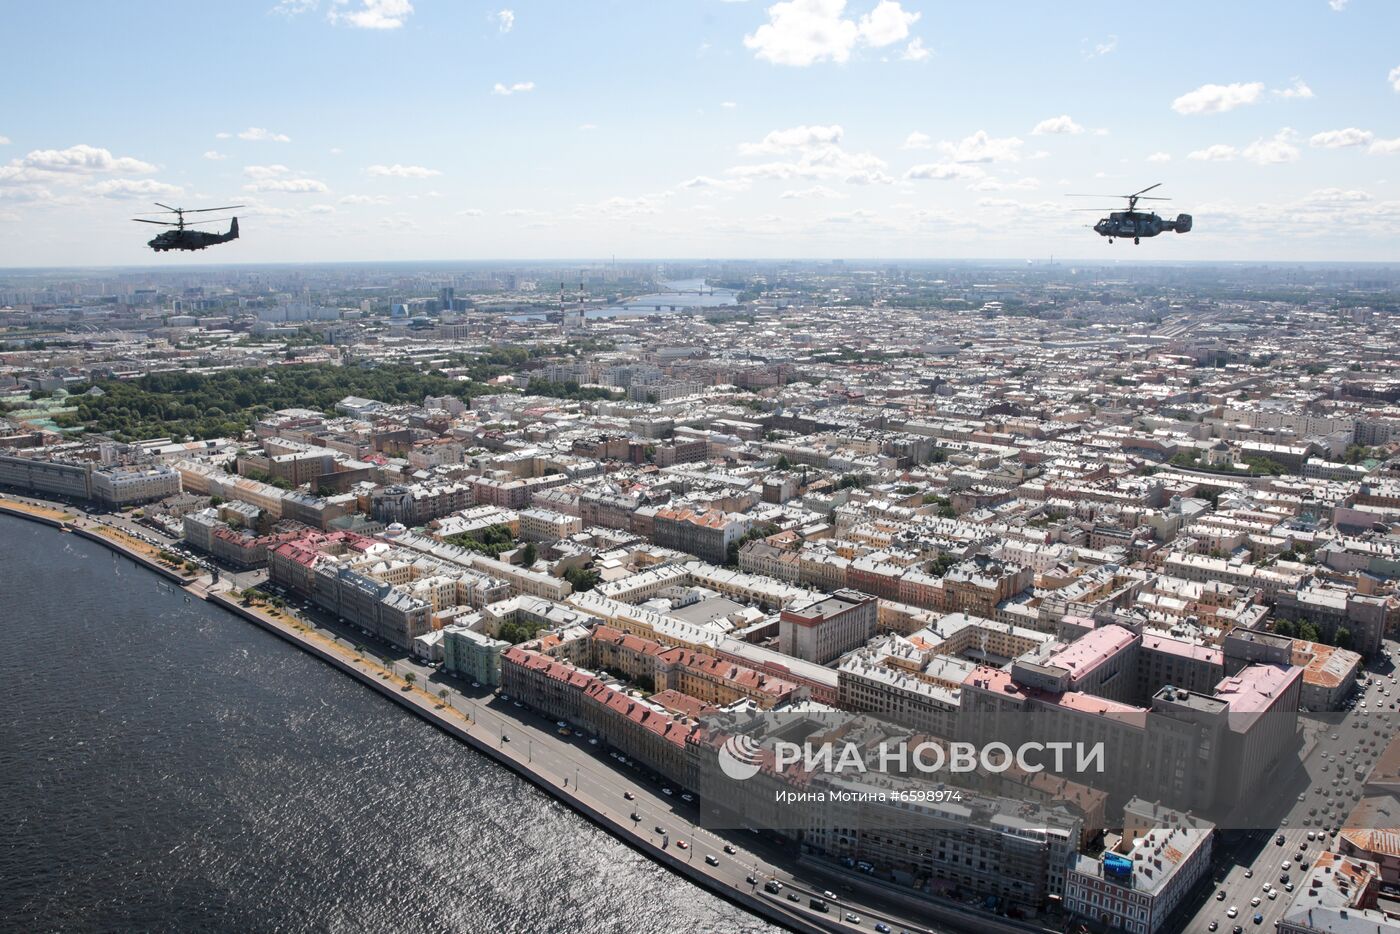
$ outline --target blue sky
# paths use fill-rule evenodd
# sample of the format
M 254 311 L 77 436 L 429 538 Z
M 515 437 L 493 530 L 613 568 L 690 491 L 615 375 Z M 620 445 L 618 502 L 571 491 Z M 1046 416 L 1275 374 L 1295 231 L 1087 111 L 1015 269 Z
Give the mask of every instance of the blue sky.
M 242 241 L 202 254 L 160 257 L 160 263 L 588 257 L 1113 257 L 1140 259 L 1395 260 L 1400 253 L 1400 5 L 1391 0 L 1245 0 L 1148 4 L 901 0 L 506 0 L 493 4 L 435 0 L 309 0 L 203 3 L 150 2 L 34 4 L 0 0 L 6 37 L 0 76 L 9 92 L 0 108 L 0 265 L 150 263 L 149 229 L 126 220 L 153 199 L 189 206 L 242 202 Z M 1064 198 L 1065 192 L 1127 192 L 1158 181 L 1196 228 L 1123 250 L 1082 227 L 1097 216 L 1070 210 L 1112 202 Z

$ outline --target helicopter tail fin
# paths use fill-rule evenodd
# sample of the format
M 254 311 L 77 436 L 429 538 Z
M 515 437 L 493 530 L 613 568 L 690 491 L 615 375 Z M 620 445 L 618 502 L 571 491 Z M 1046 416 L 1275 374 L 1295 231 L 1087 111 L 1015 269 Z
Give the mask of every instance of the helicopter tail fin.
M 1173 229 L 1178 233 L 1184 233 L 1189 232 L 1192 228 L 1192 217 L 1187 214 L 1179 214 L 1173 224 Z
M 237 217 L 233 217 L 231 221 L 231 226 L 225 239 L 228 240 L 239 239 L 239 227 Z

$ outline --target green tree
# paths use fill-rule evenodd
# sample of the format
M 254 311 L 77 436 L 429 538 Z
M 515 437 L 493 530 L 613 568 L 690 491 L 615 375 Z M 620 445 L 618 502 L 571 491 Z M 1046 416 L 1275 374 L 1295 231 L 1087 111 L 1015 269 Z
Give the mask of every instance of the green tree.
M 407 685 L 411 688 L 416 683 L 417 679 L 417 674 L 411 671 L 404 674 L 404 679 Z
M 1320 634 L 1318 628 L 1304 617 L 1298 621 L 1298 633 L 1297 638 L 1307 641 L 1316 642 L 1320 640 Z
M 1298 629 L 1297 625 L 1292 620 L 1280 619 L 1274 623 L 1274 633 L 1290 638 L 1296 638 Z
M 521 556 L 523 565 L 528 568 L 534 565 L 537 560 L 537 550 L 534 543 L 528 543 L 523 547 Z
M 1336 630 L 1333 636 L 1333 644 L 1342 649 L 1350 649 L 1352 644 L 1353 638 L 1351 630 L 1344 626 L 1339 626 Z
M 941 577 L 959 563 L 959 559 L 949 553 L 944 553 L 937 556 L 930 564 L 930 573 L 935 576 Z
M 600 579 L 599 572 L 591 568 L 575 567 L 567 570 L 564 574 L 564 579 L 570 583 L 574 592 L 579 593 L 590 591 L 596 586 Z

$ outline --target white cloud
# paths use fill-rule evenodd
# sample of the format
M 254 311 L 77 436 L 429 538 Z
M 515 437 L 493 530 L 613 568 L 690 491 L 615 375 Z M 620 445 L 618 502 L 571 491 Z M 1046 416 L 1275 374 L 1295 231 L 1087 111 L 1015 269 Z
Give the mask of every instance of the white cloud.
M 1044 201 L 1036 203 L 1026 203 L 1004 198 L 984 198 L 977 201 L 979 207 L 991 209 L 998 215 L 1009 213 L 1029 213 L 1047 217 L 1063 216 L 1064 209 L 1063 205 L 1052 201 Z
M 333 147 L 328 150 L 330 154 L 334 155 L 338 155 L 342 154 L 344 150 L 340 147 Z
M 1271 92 L 1275 95 L 1287 99 L 1311 99 L 1315 97 L 1315 94 L 1309 86 L 1300 79 L 1295 78 L 1292 85 L 1288 88 L 1280 90 L 1276 89 Z
M 1367 151 L 1371 155 L 1389 155 L 1400 154 L 1400 138 L 1386 140 L 1382 139 L 1372 142 Z
M 1315 190 L 1303 199 L 1303 203 L 1326 205 L 1363 203 L 1371 200 L 1371 196 L 1366 192 L 1359 190 L 1344 190 L 1335 187 Z
M 1204 85 L 1175 99 L 1171 105 L 1173 110 L 1184 115 L 1225 112 L 1245 105 L 1257 103 L 1264 90 L 1264 84 L 1260 82 L 1226 84 L 1225 85 L 1213 84 Z
M 508 85 L 498 82 L 493 86 L 492 93 L 498 95 L 505 96 L 509 96 L 516 93 L 524 93 L 532 91 L 536 85 L 531 81 L 519 82 Z
M 1031 190 L 1038 189 L 1041 182 L 1035 178 L 1027 176 L 1016 179 L 999 179 L 991 177 L 986 177 L 974 182 L 968 189 L 975 191 Z
M 1328 0 L 1329 7 L 1335 12 L 1341 12 L 1345 9 L 1349 2 L 1349 0 Z
M 15 203 L 45 201 L 55 201 L 55 197 L 49 189 L 39 185 L 27 184 L 23 185 L 0 186 L 0 201 L 8 201 Z
M 782 180 L 801 178 L 841 179 L 850 184 L 892 183 L 893 179 L 885 173 L 886 163 L 872 153 L 850 153 L 833 144 L 811 144 L 801 150 L 794 161 L 776 162 L 730 167 L 725 174 L 741 178 L 768 178 Z
M 371 165 L 366 170 L 369 175 L 380 177 L 411 178 L 420 179 L 442 175 L 441 171 L 420 166 L 412 165 L 402 165 L 397 163 L 392 165 Z
M 34 150 L 0 168 L 0 182 L 9 179 L 23 181 L 58 174 L 121 174 L 125 175 L 146 174 L 156 171 L 156 166 L 131 157 L 114 157 L 108 149 L 79 144 L 62 150 Z
M 81 144 L 63 150 L 34 150 L 19 161 L 26 167 L 42 169 L 47 172 L 82 172 L 87 175 L 99 172 L 109 172 L 120 175 L 141 175 L 155 171 L 154 165 L 125 155 L 113 155 L 103 148 Z
M 1163 163 L 1171 161 L 1172 157 L 1167 152 L 1155 152 L 1147 157 L 1147 161 L 1157 163 Z
M 1388 80 L 1391 84 L 1394 91 L 1400 94 L 1400 66 L 1397 66 L 1388 72 Z
M 184 191 L 181 187 L 163 183 L 148 179 L 108 179 L 86 187 L 85 190 L 102 197 L 113 198 L 162 197 L 179 195 Z
M 873 10 L 860 18 L 859 27 L 861 38 L 870 45 L 876 47 L 882 47 L 907 39 L 910 33 L 910 27 L 921 18 L 921 13 L 905 11 L 897 0 L 881 0 Z
M 456 212 L 457 216 L 478 217 L 483 216 L 485 212 L 478 208 L 468 208 Z
M 1277 164 L 1297 161 L 1300 155 L 1299 148 L 1292 143 L 1297 137 L 1296 131 L 1286 127 L 1270 138 L 1257 140 L 1245 148 L 1241 154 L 1244 158 L 1261 165 Z
M 599 129 L 597 125 L 592 123 L 586 123 L 579 125 L 578 130 L 588 132 Z
M 12 141 L 7 137 L 0 134 L 0 145 L 9 145 Z
M 243 173 L 246 177 L 256 180 L 272 178 L 288 174 L 290 170 L 287 166 L 279 164 L 273 165 L 250 165 L 244 167 Z
M 209 150 L 204 153 L 203 156 L 206 160 L 218 161 L 226 159 L 226 155 L 214 150 Z
M 492 15 L 493 19 L 497 22 L 500 33 L 507 33 L 511 31 L 515 23 L 515 15 L 513 11 L 509 9 L 503 9 Z
M 356 28 L 384 30 L 401 28 L 414 9 L 410 0 L 359 0 L 360 7 L 349 12 L 343 12 L 333 8 L 328 14 L 328 19 L 335 24 L 344 23 Z M 337 0 L 336 7 L 345 6 L 344 0 Z
M 338 203 L 352 205 L 386 205 L 392 203 L 391 199 L 385 196 L 380 195 L 376 196 L 366 195 L 348 195 L 340 198 Z
M 840 224 L 851 223 L 862 223 L 874 220 L 878 215 L 873 211 L 862 209 L 829 215 L 823 219 L 822 223 Z
M 954 163 L 929 163 L 912 166 L 904 175 L 905 180 L 938 180 L 975 179 L 983 177 L 986 173 L 978 166 Z
M 270 178 L 253 182 L 243 187 L 243 191 L 254 192 L 274 192 L 300 194 L 315 193 L 325 193 L 329 191 L 328 187 L 323 183 L 317 180 L 308 178 L 292 178 L 288 179 Z
M 771 131 L 759 143 L 741 143 L 739 147 L 740 152 L 747 155 L 788 152 L 794 150 L 804 150 L 820 146 L 835 145 L 841 142 L 844 132 L 840 125 L 802 125 L 784 129 Z
M 923 61 L 931 57 L 931 51 L 924 46 L 922 38 L 917 37 L 910 41 L 901 55 L 902 59 L 908 61 Z
M 784 191 L 779 197 L 783 199 L 794 200 L 816 200 L 843 199 L 848 196 L 823 185 L 815 185 L 809 188 Z
M 613 219 L 656 214 L 660 212 L 662 196 L 643 195 L 636 197 L 615 196 L 593 204 L 575 206 L 575 216 L 587 219 Z
M 1232 146 L 1221 144 L 1216 144 L 1201 150 L 1194 151 L 1188 154 L 1187 158 L 1200 161 L 1230 161 L 1237 157 L 1238 151 Z
M 930 136 L 921 132 L 915 131 L 909 134 L 900 148 L 910 150 L 929 149 L 933 148 L 933 142 Z
M 1332 149 L 1363 146 L 1371 142 L 1373 138 L 1372 132 L 1352 127 L 1344 129 L 1320 132 L 1310 137 L 1309 145 L 1313 147 Z
M 1032 135 L 1049 135 L 1068 134 L 1075 135 L 1083 132 L 1084 128 L 1078 124 L 1066 113 L 1059 116 L 1045 119 L 1039 122 L 1032 130 Z
M 678 187 L 689 190 L 710 189 L 720 190 L 739 191 L 748 189 L 751 184 L 749 180 L 741 178 L 731 179 L 719 179 L 708 176 L 696 176 L 681 183 Z
M 1004 138 L 991 138 L 984 129 L 977 132 L 956 143 L 943 142 L 939 144 L 939 149 L 956 162 L 965 163 L 986 163 L 1018 160 L 1022 140 L 1016 137 Z
M 767 9 L 769 22 L 761 26 L 752 34 L 744 36 L 744 44 L 759 58 L 775 64 L 802 67 L 829 60 L 841 63 L 847 61 L 859 35 L 859 28 L 855 22 L 843 17 L 846 0 L 790 0 L 775 4 Z
M 320 0 L 279 0 L 278 4 L 273 8 L 271 12 L 289 16 L 295 16 L 316 9 Z
M 216 139 L 231 139 L 233 134 L 226 132 L 220 132 L 215 134 Z
M 1094 45 L 1088 57 L 1100 57 L 1111 53 L 1116 50 L 1119 38 L 1115 35 L 1110 35 L 1107 40 Z
M 736 102 L 732 101 L 722 101 L 720 107 L 726 109 L 734 109 L 738 106 Z
M 273 132 L 264 128 L 256 127 L 249 128 L 236 134 L 239 139 L 247 141 L 269 141 L 285 143 L 290 142 L 290 138 L 284 134 Z M 220 133 L 216 137 L 224 139 L 230 138 L 228 133 Z
M 908 38 L 911 27 L 922 15 L 904 10 L 898 0 L 882 0 L 858 20 L 846 16 L 846 0 L 785 0 L 766 8 L 769 21 L 744 38 L 744 43 L 758 58 L 780 65 L 804 67 L 823 61 L 845 63 L 858 43 L 873 47 L 884 47 Z M 911 43 L 910 48 L 917 57 L 922 48 Z
M 309 213 L 320 214 L 325 214 L 336 213 L 336 208 L 328 204 L 317 204 L 306 207 Z

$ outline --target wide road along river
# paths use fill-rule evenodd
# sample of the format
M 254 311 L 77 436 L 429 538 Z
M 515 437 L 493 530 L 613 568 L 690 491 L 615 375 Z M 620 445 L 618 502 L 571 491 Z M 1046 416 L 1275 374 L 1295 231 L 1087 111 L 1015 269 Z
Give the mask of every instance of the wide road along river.
M 0 834 L 0 929 L 29 931 L 192 930 L 255 931 L 770 932 L 776 929 L 656 866 L 499 766 L 270 634 L 184 593 L 92 542 L 15 518 L 0 516 L 0 800 L 6 824 Z

